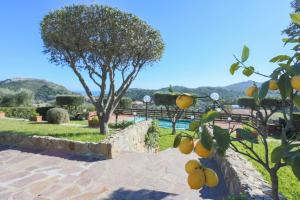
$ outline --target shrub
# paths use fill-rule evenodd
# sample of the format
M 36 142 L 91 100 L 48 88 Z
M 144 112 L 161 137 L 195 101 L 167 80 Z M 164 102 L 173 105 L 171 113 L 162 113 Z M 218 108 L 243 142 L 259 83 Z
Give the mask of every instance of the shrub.
M 35 114 L 36 114 L 35 108 L 31 107 L 0 107 L 0 111 L 4 112 L 6 113 L 6 117 L 17 118 L 30 119 L 31 116 Z
M 98 118 L 99 117 L 94 116 L 96 117 L 94 117 L 88 121 L 89 127 L 96 128 L 100 126 L 100 122 Z
M 135 123 L 132 121 L 121 121 L 123 122 L 115 123 L 111 123 L 109 124 L 109 128 L 114 128 L 115 129 L 119 128 L 120 129 L 124 129 L 133 124 Z
M 150 148 L 157 149 L 159 146 L 159 127 L 157 121 L 152 121 L 152 123 L 148 130 L 146 135 L 145 138 L 145 144 Z
M 125 97 L 121 99 L 119 103 L 118 108 L 123 109 L 128 109 L 132 108 L 132 99 L 127 97 Z
M 47 107 L 40 107 L 36 108 L 36 112 L 41 116 L 42 116 L 42 117 L 45 121 L 47 118 L 47 114 L 48 110 L 53 109 L 51 108 L 55 108 L 53 106 L 49 106 Z
M 47 115 L 47 119 L 49 123 L 57 124 L 68 123 L 69 121 L 69 115 L 67 110 L 60 108 L 53 108 L 49 110 L 48 109 Z

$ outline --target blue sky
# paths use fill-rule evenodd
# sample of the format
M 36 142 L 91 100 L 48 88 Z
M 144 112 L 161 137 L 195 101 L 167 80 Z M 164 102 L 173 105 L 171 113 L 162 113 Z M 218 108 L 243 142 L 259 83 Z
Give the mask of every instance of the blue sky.
M 214 1 L 202 0 L 92 0 L 88 1 L 54 0 L 29 0 L 23 1 L 17 0 L 1 1 L 0 14 L 1 35 L 0 40 L 0 80 L 16 77 L 26 77 L 46 79 L 63 85 L 72 90 L 82 90 L 79 82 L 68 68 L 54 65 L 49 62 L 46 55 L 42 53 L 43 45 L 40 35 L 40 29 L 39 25 L 44 16 L 50 11 L 72 4 L 88 4 L 95 3 L 108 5 L 136 15 L 161 32 L 166 47 L 162 60 L 143 70 L 131 87 L 148 88 L 156 88 L 165 87 L 170 84 L 190 87 L 207 86 L 222 86 L 249 79 L 241 75 L 231 76 L 227 70 L 233 61 L 232 53 L 239 54 L 244 44 L 248 45 L 251 50 L 251 58 L 248 63 L 257 67 L 258 71 L 269 74 L 275 66 L 267 61 L 275 55 L 288 52 L 288 48 L 283 46 L 281 40 L 284 36 L 280 33 L 290 22 L 289 15 L 292 11 L 290 7 L 290 2 L 286 0 L 253 0 L 249 1 L 233 0 Z M 262 77 L 254 76 L 250 79 L 262 81 Z

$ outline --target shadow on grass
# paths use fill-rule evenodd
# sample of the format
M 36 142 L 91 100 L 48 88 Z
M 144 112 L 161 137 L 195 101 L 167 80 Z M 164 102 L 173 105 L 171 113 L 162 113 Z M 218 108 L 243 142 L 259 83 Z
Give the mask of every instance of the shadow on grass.
M 105 160 L 107 159 L 103 156 L 97 155 L 85 155 L 77 154 L 66 152 L 59 150 L 45 150 L 33 148 L 16 146 L 17 145 L 6 145 L 0 144 L 0 151 L 15 150 L 28 153 L 37 154 L 53 157 L 59 157 L 64 159 L 78 161 L 91 162 L 95 162 Z
M 176 194 L 159 191 L 143 189 L 137 190 L 131 190 L 123 188 L 121 188 L 119 189 L 114 191 L 109 195 L 110 196 L 104 199 L 107 200 L 140 200 L 144 199 L 151 200 L 173 199 L 172 197 L 177 196 Z

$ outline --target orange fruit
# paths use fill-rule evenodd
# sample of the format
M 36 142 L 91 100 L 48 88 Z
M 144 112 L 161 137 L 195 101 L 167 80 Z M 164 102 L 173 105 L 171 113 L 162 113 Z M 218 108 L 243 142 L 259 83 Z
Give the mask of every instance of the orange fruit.
M 185 165 L 185 171 L 189 174 L 195 170 L 197 169 L 201 169 L 201 162 L 198 160 L 192 159 L 194 160 L 189 160 Z
M 194 143 L 192 138 L 185 138 L 183 139 L 182 139 L 179 145 L 179 149 L 181 153 L 186 154 L 188 154 L 192 152 L 194 147 Z
M 270 80 L 269 83 L 269 89 L 275 91 L 273 90 L 278 90 L 278 84 L 276 80 Z
M 205 177 L 204 173 L 202 169 L 197 169 L 195 170 L 188 175 L 188 183 L 191 189 L 198 190 L 202 188 L 205 184 Z
M 245 90 L 245 92 L 246 96 L 251 97 L 253 97 L 255 93 L 258 93 L 258 89 L 257 86 L 253 85 L 254 86 L 251 86 Z
M 203 158 L 207 158 L 211 156 L 213 152 L 213 149 L 207 150 L 209 149 L 207 149 L 202 145 L 201 141 L 198 141 L 195 146 L 194 151 L 197 155 Z
M 218 185 L 219 181 L 219 180 L 218 176 L 214 170 L 207 168 L 206 168 L 202 171 L 204 171 L 205 179 L 205 185 L 207 185 L 209 187 L 214 187 Z
M 190 107 L 194 102 L 194 98 L 192 96 L 186 95 L 181 95 L 177 97 L 176 100 L 176 105 L 181 109 L 186 109 Z
M 293 77 L 292 76 L 291 82 L 292 88 L 296 90 L 300 91 L 300 75 L 298 75 Z

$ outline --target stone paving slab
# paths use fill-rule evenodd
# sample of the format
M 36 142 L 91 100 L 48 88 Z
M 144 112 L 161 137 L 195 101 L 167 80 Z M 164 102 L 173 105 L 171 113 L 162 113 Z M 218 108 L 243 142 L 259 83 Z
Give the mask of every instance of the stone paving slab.
M 125 152 L 110 160 L 103 160 L 103 158 L 81 156 L 58 152 L 50 151 L 43 151 L 0 145 L 0 200 L 21 200 L 33 199 L 36 200 L 68 199 L 72 200 L 107 199 L 119 200 L 162 199 L 188 200 L 197 199 L 220 199 L 228 193 L 222 179 L 219 187 L 212 189 L 205 188 L 200 191 L 190 190 L 186 182 L 187 176 L 184 170 L 184 164 L 190 159 L 195 159 L 196 155 L 182 155 L 175 149 L 169 149 L 158 154 Z M 201 161 L 218 171 L 215 163 L 208 161 Z

